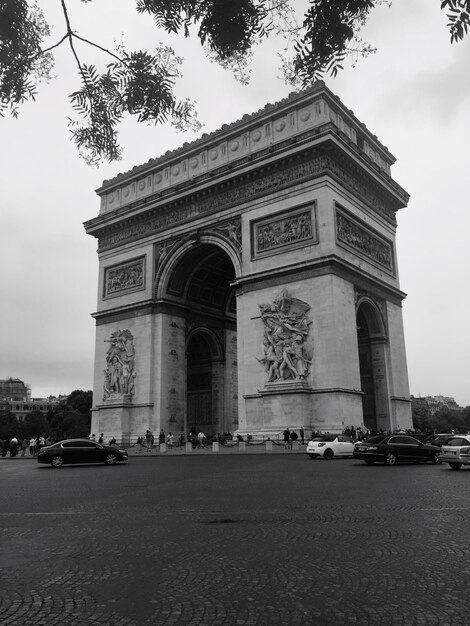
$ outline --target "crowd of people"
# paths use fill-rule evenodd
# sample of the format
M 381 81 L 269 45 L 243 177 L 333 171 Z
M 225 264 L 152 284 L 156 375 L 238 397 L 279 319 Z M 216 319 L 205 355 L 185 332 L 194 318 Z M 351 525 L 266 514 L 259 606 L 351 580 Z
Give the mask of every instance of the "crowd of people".
M 14 437 L 0 441 L 1 456 L 5 458 L 8 454 L 10 457 L 23 456 L 21 457 L 30 456 L 35 457 L 43 446 L 51 445 L 54 441 L 44 436 L 30 437 L 32 438 L 27 437 L 20 439 Z
M 218 433 L 208 436 L 201 430 L 198 432 L 194 430 L 187 433 L 182 433 L 178 436 L 174 435 L 170 432 L 167 433 L 162 429 L 158 435 L 157 440 L 151 431 L 147 430 L 145 434 L 138 437 L 135 444 L 139 449 L 140 452 L 152 450 L 157 445 L 166 444 L 169 449 L 176 447 L 182 447 L 189 443 L 195 448 L 204 448 L 208 445 L 212 445 L 213 442 L 218 442 L 223 445 L 228 441 L 232 441 L 232 434 L 228 432 L 222 433 Z

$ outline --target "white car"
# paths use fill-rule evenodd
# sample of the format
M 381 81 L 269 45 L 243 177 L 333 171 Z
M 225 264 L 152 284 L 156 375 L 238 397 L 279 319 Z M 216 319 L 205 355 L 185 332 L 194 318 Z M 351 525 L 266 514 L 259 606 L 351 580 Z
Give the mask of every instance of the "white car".
M 462 465 L 470 465 L 470 435 L 462 436 L 464 435 L 457 435 L 452 438 L 443 445 L 441 447 L 441 463 L 448 463 L 452 470 L 459 470 Z
M 327 460 L 337 457 L 352 457 L 354 448 L 354 444 L 349 436 L 338 434 L 327 434 L 315 436 L 310 442 L 309 440 L 306 451 L 310 458 L 313 459 L 321 457 Z

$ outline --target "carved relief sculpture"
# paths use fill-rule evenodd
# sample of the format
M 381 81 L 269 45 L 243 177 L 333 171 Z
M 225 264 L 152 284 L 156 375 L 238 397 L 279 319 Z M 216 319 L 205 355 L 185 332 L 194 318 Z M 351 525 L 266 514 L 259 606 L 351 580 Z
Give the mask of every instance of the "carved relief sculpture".
M 135 357 L 133 337 L 129 330 L 119 330 L 114 332 L 109 340 L 104 340 L 110 344 L 106 356 L 106 369 L 104 370 L 105 378 L 103 400 L 113 397 L 132 396 L 135 390 Z
M 311 210 L 309 209 L 293 215 L 285 216 L 281 218 L 255 225 L 255 249 L 257 254 L 281 247 L 290 244 L 313 239 L 314 234 L 313 229 Z
M 110 296 L 122 292 L 138 289 L 144 287 L 144 259 L 143 258 L 112 268 L 106 268 L 105 273 L 105 296 Z
M 345 243 L 368 257 L 375 262 L 393 271 L 393 255 L 391 242 L 383 240 L 361 227 L 354 221 L 348 218 L 337 210 L 336 217 L 336 228 L 338 241 Z
M 266 376 L 266 382 L 277 382 L 291 380 L 303 380 L 308 376 L 311 359 L 308 355 L 305 346 L 305 341 L 308 335 L 311 322 L 307 317 L 310 306 L 306 303 L 298 299 L 290 297 L 287 291 L 283 290 L 273 303 L 259 305 L 261 316 L 264 326 L 264 337 L 263 341 L 264 355 L 258 361 L 264 365 Z

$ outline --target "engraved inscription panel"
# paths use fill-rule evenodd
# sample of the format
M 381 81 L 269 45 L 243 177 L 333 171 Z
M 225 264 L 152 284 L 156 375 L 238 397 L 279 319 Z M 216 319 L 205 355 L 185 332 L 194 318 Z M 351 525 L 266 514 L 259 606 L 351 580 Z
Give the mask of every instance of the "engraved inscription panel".
M 120 265 L 107 268 L 105 268 L 104 295 L 106 297 L 117 295 L 126 292 L 137 290 L 144 289 L 145 285 L 145 258 L 142 257 Z
M 364 255 L 374 262 L 384 267 L 393 272 L 394 268 L 393 263 L 393 248 L 392 243 L 374 234 L 370 231 L 360 225 L 353 219 L 337 209 L 336 214 L 336 236 L 338 241 L 345 244 Z

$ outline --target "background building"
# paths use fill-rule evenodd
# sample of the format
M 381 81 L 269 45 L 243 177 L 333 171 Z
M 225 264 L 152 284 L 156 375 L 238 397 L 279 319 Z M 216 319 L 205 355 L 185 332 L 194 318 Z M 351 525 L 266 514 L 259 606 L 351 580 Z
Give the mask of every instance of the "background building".
M 67 395 L 53 396 L 49 396 L 46 398 L 31 398 L 31 386 L 18 378 L 8 378 L 6 379 L 0 379 L 0 411 L 12 413 L 21 421 L 30 412 L 34 410 L 40 411 L 46 413 L 56 407 L 67 398 Z

